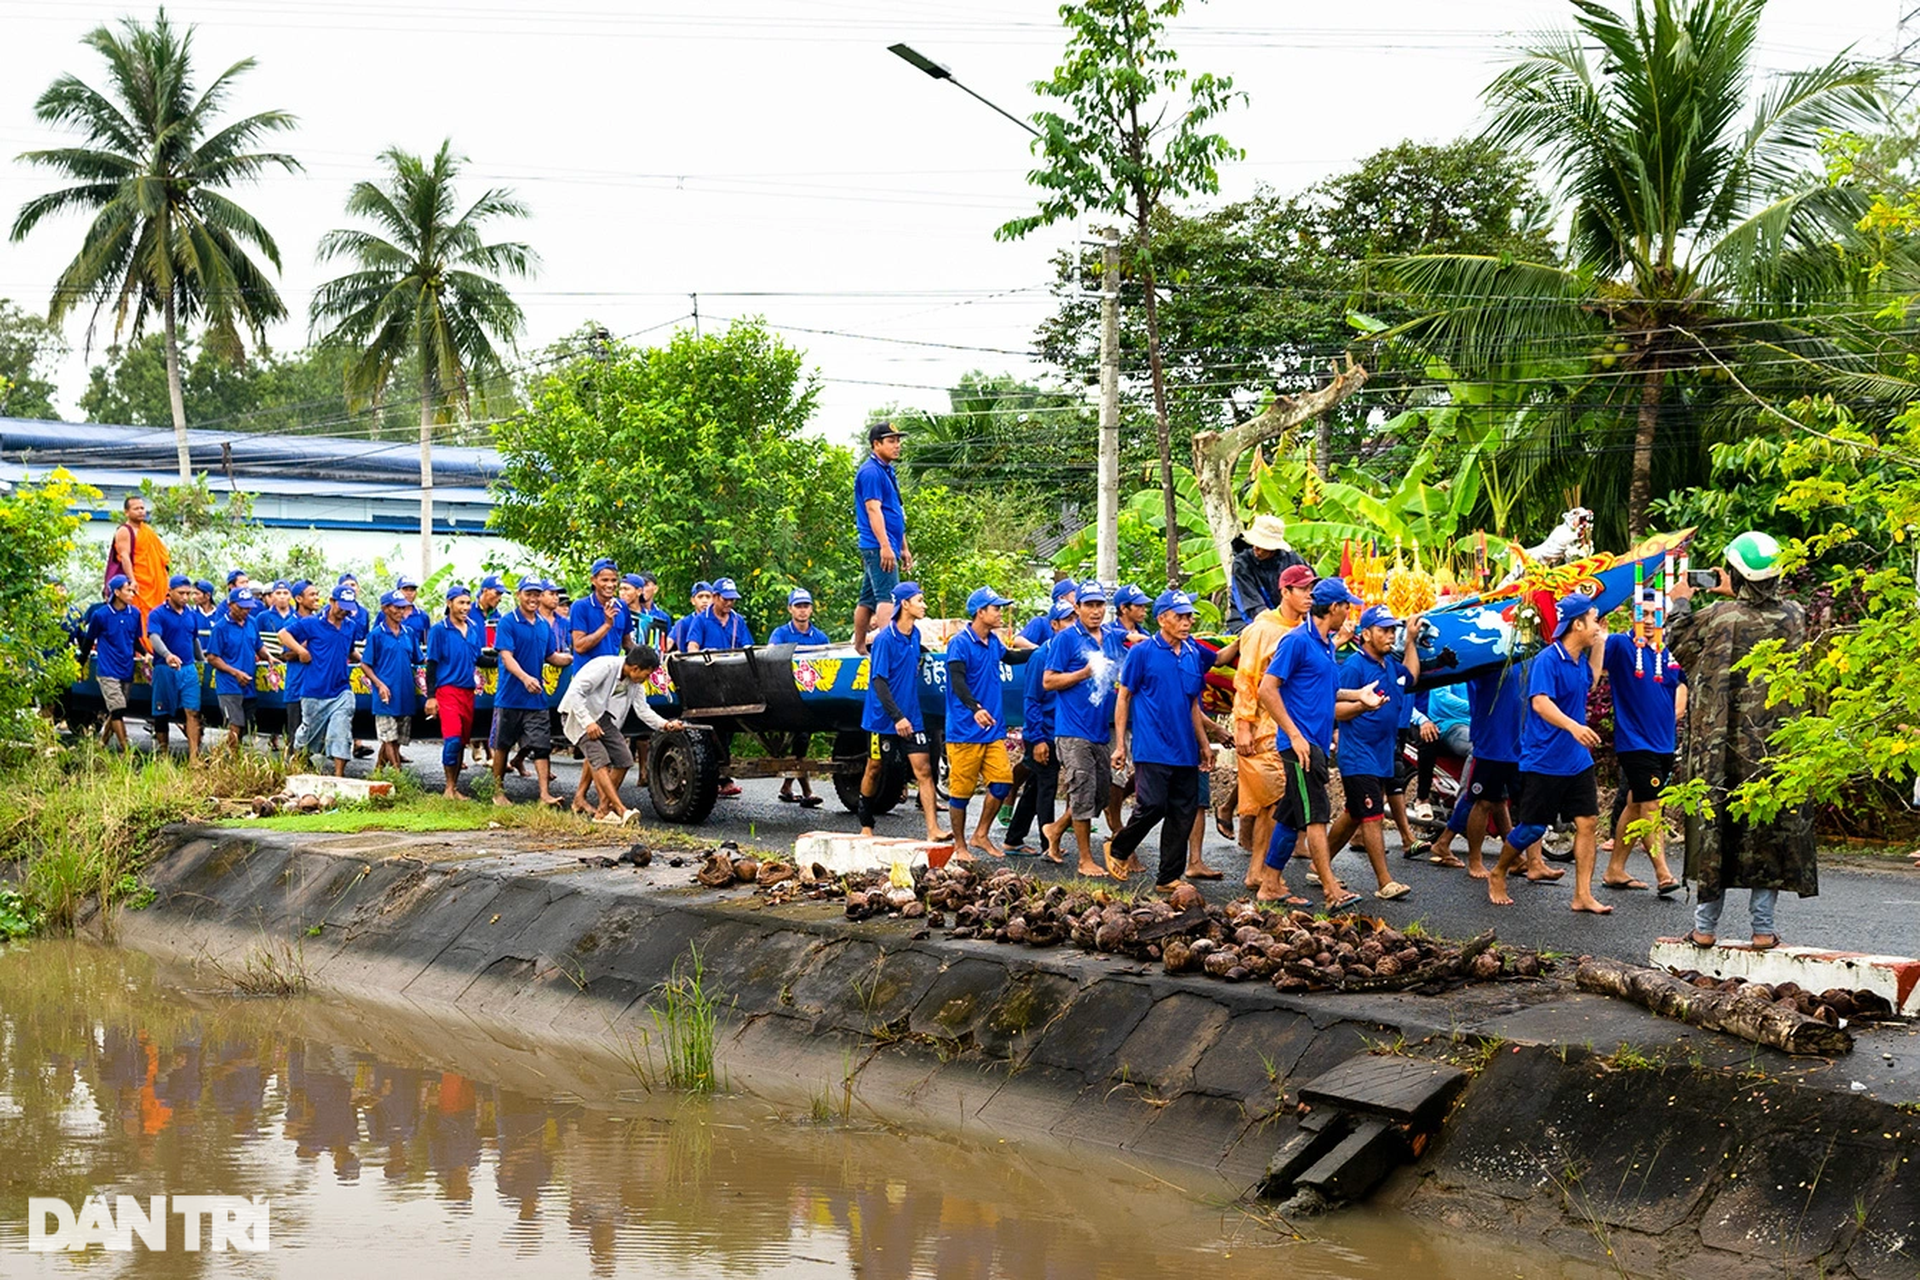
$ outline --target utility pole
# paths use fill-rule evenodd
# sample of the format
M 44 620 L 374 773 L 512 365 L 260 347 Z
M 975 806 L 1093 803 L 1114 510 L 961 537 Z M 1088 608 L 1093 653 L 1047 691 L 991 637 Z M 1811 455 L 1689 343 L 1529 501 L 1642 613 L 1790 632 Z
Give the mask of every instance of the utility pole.
M 1100 395 L 1098 446 L 1096 552 L 1096 578 L 1109 585 L 1118 581 L 1119 411 L 1119 302 L 1121 233 L 1118 228 L 1096 229 L 1102 245 Z
M 698 296 L 697 292 L 689 295 L 692 305 L 691 317 L 697 341 L 701 338 L 700 318 Z

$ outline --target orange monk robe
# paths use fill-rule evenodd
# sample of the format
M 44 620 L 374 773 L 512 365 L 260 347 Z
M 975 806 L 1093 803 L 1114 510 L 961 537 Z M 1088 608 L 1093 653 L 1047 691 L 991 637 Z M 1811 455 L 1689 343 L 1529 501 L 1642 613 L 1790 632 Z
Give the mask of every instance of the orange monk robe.
M 135 604 L 143 618 L 168 598 L 170 558 L 164 542 L 148 521 L 135 526 L 121 526 L 131 532 L 131 572 L 136 592 Z M 116 543 L 119 530 L 115 532 Z
M 1251 724 L 1255 754 L 1238 758 L 1238 815 L 1251 816 L 1276 803 L 1284 795 L 1285 771 L 1276 746 L 1277 723 L 1259 706 L 1258 688 L 1280 642 L 1290 629 L 1277 609 L 1266 609 L 1239 633 L 1239 651 L 1235 675 L 1234 722 Z

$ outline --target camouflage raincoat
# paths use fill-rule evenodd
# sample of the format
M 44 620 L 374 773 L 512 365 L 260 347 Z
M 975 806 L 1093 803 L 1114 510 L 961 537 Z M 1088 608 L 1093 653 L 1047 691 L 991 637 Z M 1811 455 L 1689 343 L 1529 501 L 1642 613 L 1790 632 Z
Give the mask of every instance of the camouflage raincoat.
M 1729 669 L 1761 640 L 1778 640 L 1793 648 L 1806 641 L 1806 618 L 1800 605 L 1778 599 L 1776 582 L 1751 583 L 1735 575 L 1735 598 L 1709 604 L 1675 621 L 1672 648 L 1688 675 L 1690 691 L 1686 732 L 1679 746 L 1678 777 L 1705 779 L 1716 816 L 1711 821 L 1688 815 L 1685 824 L 1685 877 L 1695 883 L 1700 901 L 1718 901 L 1729 887 L 1778 889 L 1812 897 L 1818 893 L 1816 852 L 1811 813 L 1807 807 L 1783 811 L 1770 823 L 1753 827 L 1727 815 L 1729 792 L 1766 771 L 1767 740 L 1792 711 L 1786 706 L 1767 707 L 1764 687 Z

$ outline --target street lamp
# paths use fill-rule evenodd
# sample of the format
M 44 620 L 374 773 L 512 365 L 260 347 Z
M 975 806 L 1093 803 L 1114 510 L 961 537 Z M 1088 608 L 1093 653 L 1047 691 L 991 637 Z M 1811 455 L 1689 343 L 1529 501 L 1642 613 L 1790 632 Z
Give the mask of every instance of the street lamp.
M 1013 115 L 966 86 L 955 78 L 949 68 L 932 60 L 904 43 L 897 43 L 888 47 L 889 51 L 935 80 L 947 81 L 1036 137 L 1041 137 L 1041 133 L 1027 122 Z

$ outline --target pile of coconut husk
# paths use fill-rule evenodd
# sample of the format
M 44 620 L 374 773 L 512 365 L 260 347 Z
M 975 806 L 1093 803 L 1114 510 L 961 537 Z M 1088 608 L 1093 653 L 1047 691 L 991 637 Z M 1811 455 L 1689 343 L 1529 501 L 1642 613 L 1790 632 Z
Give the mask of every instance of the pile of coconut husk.
M 914 868 L 910 889 L 883 871 L 837 880 L 820 877 L 787 893 L 818 898 L 845 897 L 845 914 L 852 921 L 884 916 L 924 920 L 928 930 L 945 930 L 949 937 L 1042 947 L 1066 944 L 1162 965 L 1168 973 L 1202 973 L 1228 981 L 1267 980 L 1283 992 L 1440 989 L 1463 982 L 1537 977 L 1551 969 L 1551 962 L 1530 951 L 1498 945 L 1491 931 L 1462 944 L 1404 932 L 1377 918 L 1355 915 L 1319 919 L 1303 911 L 1268 910 L 1244 898 L 1224 905 L 1207 903 L 1193 886 L 1182 886 L 1170 898 L 1133 901 L 1107 889 L 1080 887 L 976 864 L 950 864 L 942 869 Z
M 1774 985 L 1752 982 L 1738 976 L 1721 979 L 1692 970 L 1669 969 L 1674 975 L 1697 989 L 1764 1000 L 1835 1027 L 1844 1027 L 1850 1022 L 1895 1021 L 1895 1009 L 1886 998 L 1872 991 L 1833 988 L 1814 994 L 1789 981 Z
M 723 888 L 734 885 L 755 886 L 775 903 L 784 902 L 800 896 L 837 897 L 845 893 L 841 883 L 819 864 L 797 866 L 773 859 L 761 860 L 742 852 L 736 842 L 728 841 L 706 853 L 695 875 L 696 882 L 710 888 Z
M 313 813 L 337 807 L 340 801 L 338 795 L 295 794 L 286 790 L 272 795 L 241 799 L 209 798 L 208 805 L 220 818 L 271 817 L 281 814 Z

